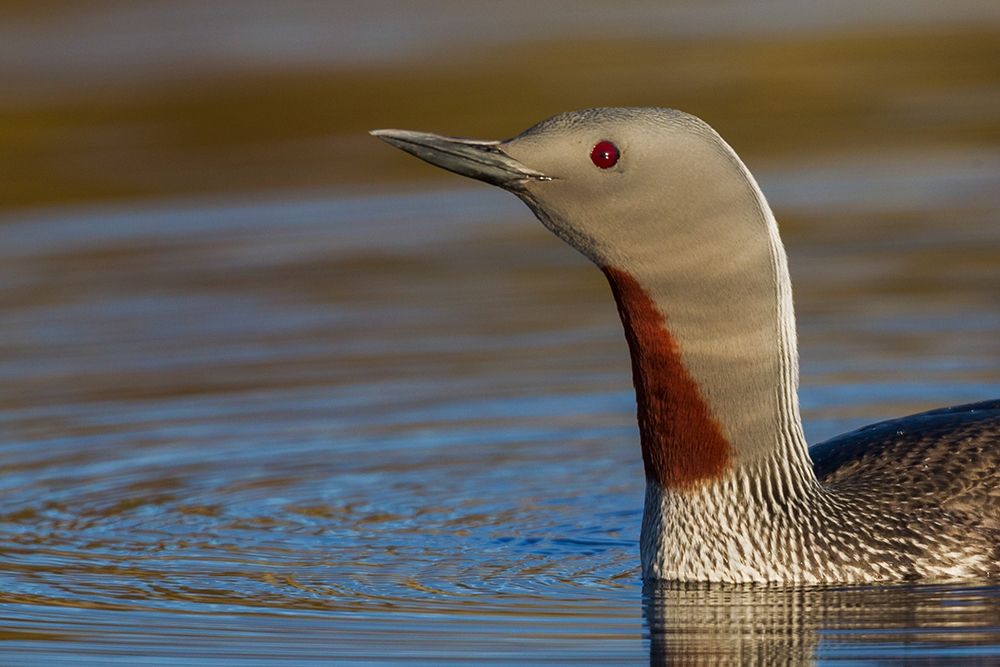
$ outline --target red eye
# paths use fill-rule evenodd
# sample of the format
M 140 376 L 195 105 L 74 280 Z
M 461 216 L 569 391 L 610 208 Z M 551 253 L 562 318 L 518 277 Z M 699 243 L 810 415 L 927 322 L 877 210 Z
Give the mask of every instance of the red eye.
M 619 161 L 620 153 L 615 144 L 607 140 L 602 140 L 595 145 L 590 153 L 590 157 L 593 163 L 598 167 L 602 169 L 607 169 L 612 167 Z

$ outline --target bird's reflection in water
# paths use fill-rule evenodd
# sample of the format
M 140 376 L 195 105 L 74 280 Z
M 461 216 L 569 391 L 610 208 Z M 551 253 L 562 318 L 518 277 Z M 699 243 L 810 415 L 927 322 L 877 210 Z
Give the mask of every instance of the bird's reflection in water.
M 798 664 L 823 659 L 845 659 L 877 662 L 889 656 L 913 662 L 945 661 L 949 664 L 1000 660 L 996 645 L 1000 637 L 1000 585 L 902 585 L 839 587 L 800 587 L 744 585 L 662 583 L 646 583 L 643 592 L 645 621 L 650 641 L 650 664 Z

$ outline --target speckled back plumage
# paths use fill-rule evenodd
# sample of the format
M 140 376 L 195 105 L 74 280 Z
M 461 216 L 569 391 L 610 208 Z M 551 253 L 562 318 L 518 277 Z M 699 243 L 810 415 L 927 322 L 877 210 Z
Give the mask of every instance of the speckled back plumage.
M 956 550 L 981 546 L 978 553 L 992 553 L 992 563 L 985 557 L 977 570 L 982 577 L 1000 574 L 1000 462 L 1000 399 L 939 409 L 873 424 L 816 445 L 810 449 L 817 479 L 829 492 L 854 499 L 893 518 L 900 535 L 916 532 L 915 546 L 930 540 L 957 542 Z

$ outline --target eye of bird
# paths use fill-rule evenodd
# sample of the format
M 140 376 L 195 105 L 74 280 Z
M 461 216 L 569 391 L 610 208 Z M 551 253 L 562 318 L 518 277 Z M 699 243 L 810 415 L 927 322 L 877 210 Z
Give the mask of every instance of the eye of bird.
M 600 140 L 592 149 L 590 155 L 591 160 L 599 169 L 607 169 L 613 167 L 618 161 L 620 156 L 620 152 L 616 145 L 612 142 L 607 140 Z

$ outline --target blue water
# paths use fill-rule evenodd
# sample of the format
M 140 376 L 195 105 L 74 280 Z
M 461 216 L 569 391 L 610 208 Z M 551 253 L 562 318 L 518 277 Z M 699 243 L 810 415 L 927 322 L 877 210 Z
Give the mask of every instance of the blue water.
M 615 311 L 599 273 L 541 229 L 517 202 L 489 189 L 474 187 L 409 195 L 313 193 L 254 201 L 169 201 L 132 207 L 46 210 L 7 216 L 0 248 L 0 435 L 0 660 L 5 664 L 248 664 L 352 662 L 596 663 L 852 661 L 857 664 L 1000 661 L 1000 587 L 991 583 L 795 589 L 674 586 L 643 590 L 636 554 L 643 482 L 627 357 Z M 778 192 L 775 206 L 784 211 L 802 334 L 804 416 L 812 441 L 879 418 L 998 394 L 996 335 L 1000 322 L 990 304 L 996 266 L 967 262 L 997 231 L 967 217 L 968 233 L 941 233 L 934 210 L 904 220 L 909 236 L 929 243 L 858 244 L 864 233 L 784 201 Z M 925 277 L 964 273 L 970 279 L 937 284 Z M 980 199 L 994 197 L 979 177 L 971 184 Z M 929 244 L 936 254 L 931 266 L 918 261 Z

